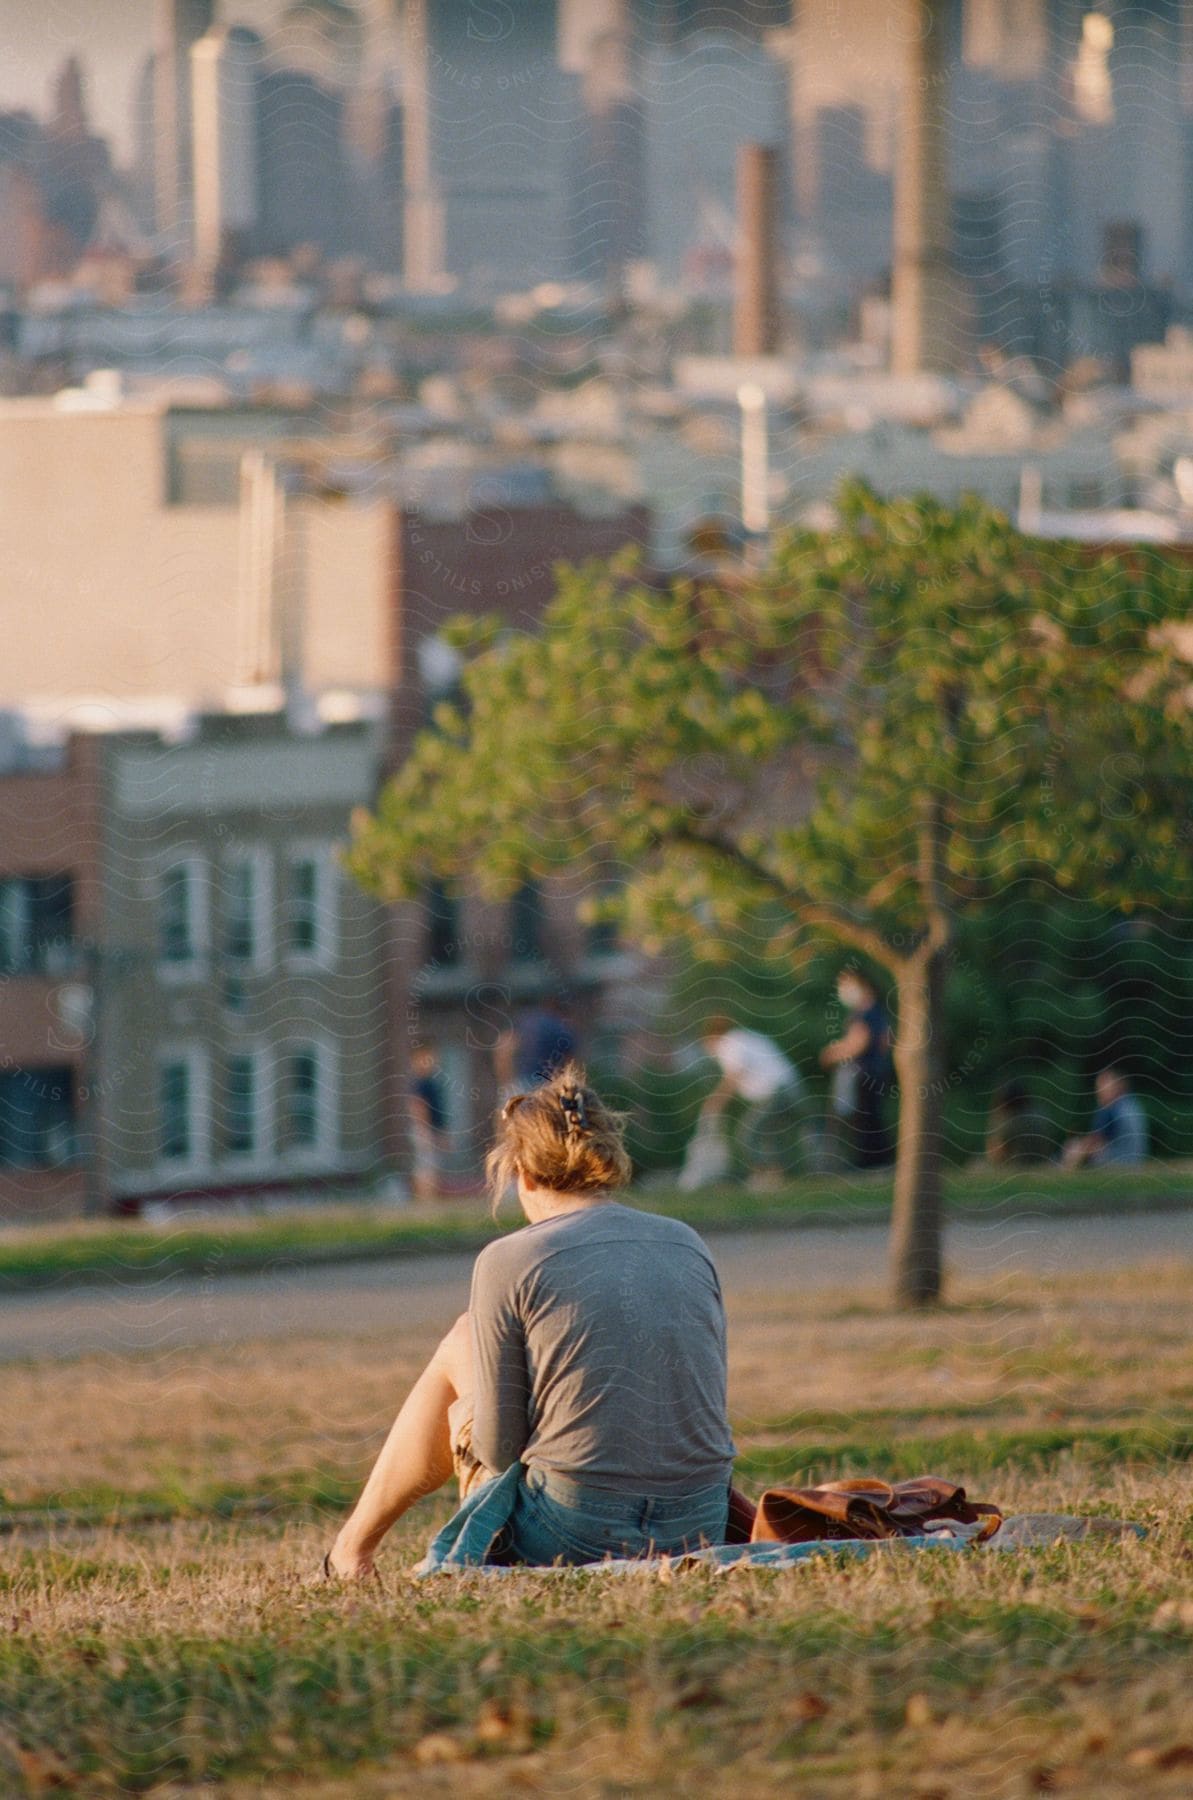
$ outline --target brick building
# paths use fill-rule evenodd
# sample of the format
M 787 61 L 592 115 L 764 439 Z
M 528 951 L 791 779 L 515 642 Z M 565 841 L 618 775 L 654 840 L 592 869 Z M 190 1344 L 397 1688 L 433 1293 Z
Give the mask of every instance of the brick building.
M 586 1054 L 597 1053 L 630 1025 L 652 997 L 641 958 L 620 948 L 603 929 L 588 930 L 575 918 L 579 887 L 560 879 L 539 889 L 528 884 L 506 905 L 438 892 L 392 909 L 388 968 L 393 1059 L 386 1151 L 398 1163 L 404 1161 L 408 1048 L 421 1037 L 436 1041 L 446 1077 L 447 1105 L 461 1172 L 476 1166 L 497 1092 L 491 1054 L 496 1037 L 524 1005 L 553 992 L 565 992 Z M 555 565 L 609 558 L 630 545 L 646 546 L 651 519 L 645 506 L 590 514 L 558 504 L 499 507 L 446 520 L 403 509 L 394 514 L 392 552 L 389 767 L 398 767 L 435 702 L 451 687 L 456 673 L 439 635 L 448 620 L 463 613 L 498 614 L 514 629 L 534 629 L 553 593 Z
M 120 734 L 106 741 L 104 927 L 108 972 L 100 998 L 103 1136 L 99 1147 L 105 1193 L 117 1205 L 134 1205 L 149 1196 L 279 1190 L 337 1191 L 377 1174 L 386 1030 L 380 964 L 385 939 L 381 911 L 345 877 L 338 860 L 351 811 L 375 792 L 382 737 L 380 724 L 363 721 L 296 732 L 281 713 L 203 715 L 186 741 L 171 744 L 150 733 Z
M 10 714 L 0 719 L 0 1217 L 29 1213 L 41 1217 L 67 1216 L 84 1210 L 90 1196 L 89 1140 L 93 1137 L 97 1050 L 93 983 L 101 913 L 101 754 L 97 740 L 77 735 L 56 751 L 30 749 Z
M 135 1205 L 154 1197 L 276 1189 L 334 1191 L 405 1166 L 407 1051 L 417 1036 L 433 1036 L 441 1047 L 460 1173 L 474 1172 L 495 1093 L 492 1043 L 525 1002 L 565 989 L 587 1054 L 612 1045 L 652 1004 L 642 960 L 575 918 L 579 885 L 526 886 L 506 906 L 438 893 L 386 912 L 345 881 L 335 858 L 353 807 L 371 804 L 384 774 L 398 766 L 455 672 L 440 631 L 458 613 L 499 613 L 514 629 L 533 629 L 554 589 L 554 567 L 646 544 L 650 518 L 642 506 L 596 513 L 536 502 L 446 515 L 396 508 L 388 511 L 388 615 L 376 664 L 378 721 L 295 730 L 281 713 L 192 713 L 180 739 L 125 729 L 72 737 L 64 750 L 31 752 L 15 727 L 0 774 L 0 1211 L 34 1217 Z M 341 592 L 356 597 L 349 565 Z
M 49 1217 L 138 1206 L 148 1198 L 286 1190 L 339 1191 L 380 1174 L 388 1026 L 385 1004 L 383 913 L 345 877 L 337 859 L 352 808 L 372 800 L 380 768 L 383 727 L 367 720 L 296 731 L 281 713 L 200 716 L 180 742 L 146 731 L 73 736 L 59 753 L 31 752 L 12 731 L 0 784 L 0 1216 Z

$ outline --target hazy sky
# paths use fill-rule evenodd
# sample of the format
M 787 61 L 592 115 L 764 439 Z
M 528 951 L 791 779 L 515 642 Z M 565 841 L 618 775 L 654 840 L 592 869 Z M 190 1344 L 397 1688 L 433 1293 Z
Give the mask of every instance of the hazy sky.
M 151 45 L 153 0 L 0 0 L 0 110 L 26 106 L 41 115 L 46 109 L 49 80 L 66 55 L 75 50 L 84 57 L 89 77 L 89 96 L 93 120 L 100 133 L 111 138 L 120 158 L 128 155 L 132 87 L 141 62 Z M 226 0 L 219 15 L 228 21 L 260 26 L 269 23 L 281 10 L 286 0 Z

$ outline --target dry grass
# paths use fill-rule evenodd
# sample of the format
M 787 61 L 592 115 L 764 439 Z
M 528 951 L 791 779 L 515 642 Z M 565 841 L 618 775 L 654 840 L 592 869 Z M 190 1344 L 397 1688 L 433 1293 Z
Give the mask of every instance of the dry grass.
M 1193 1372 L 1189 1354 L 1189 1266 L 1165 1265 L 1097 1281 L 1005 1284 L 925 1319 L 898 1318 L 847 1295 L 792 1302 L 777 1292 L 731 1293 L 735 1417 L 746 1475 L 861 1468 L 948 1473 L 1015 1509 L 1118 1512 L 1153 1527 L 1145 1544 L 1081 1545 L 1015 1555 L 887 1554 L 869 1563 L 657 1579 L 534 1574 L 411 1582 L 405 1574 L 449 1500 L 424 1505 L 395 1531 L 378 1591 L 334 1590 L 311 1579 L 337 1510 L 365 1469 L 401 1390 L 430 1345 L 427 1321 L 401 1323 L 383 1340 L 303 1338 L 114 1361 L 9 1368 L 0 1427 L 0 1483 L 25 1520 L 9 1540 L 0 1590 L 0 1792 L 137 1791 L 237 1800 L 282 1791 L 303 1800 L 371 1800 L 405 1793 L 623 1795 L 796 1792 L 809 1797 L 1187 1794 L 1193 1787 L 1193 1734 L 1186 1701 L 1193 1642 Z

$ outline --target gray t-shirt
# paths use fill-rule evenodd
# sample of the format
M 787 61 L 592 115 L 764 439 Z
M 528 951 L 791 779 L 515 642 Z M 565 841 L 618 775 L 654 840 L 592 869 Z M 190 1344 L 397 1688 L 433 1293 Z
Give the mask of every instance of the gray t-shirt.
M 636 1494 L 676 1496 L 729 1480 L 734 1452 L 726 1410 L 727 1359 L 725 1314 L 716 1271 L 704 1242 L 687 1225 L 613 1202 L 601 1202 L 525 1227 L 487 1246 L 475 1263 L 470 1303 L 474 1365 L 472 1448 L 486 1466 L 499 1473 L 520 1459 L 590 1485 Z

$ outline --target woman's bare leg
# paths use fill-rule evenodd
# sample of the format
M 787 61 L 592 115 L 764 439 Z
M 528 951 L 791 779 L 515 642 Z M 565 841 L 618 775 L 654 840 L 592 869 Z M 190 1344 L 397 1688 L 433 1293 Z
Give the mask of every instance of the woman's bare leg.
M 452 1476 L 453 1466 L 448 1427 L 448 1407 L 458 1398 L 471 1391 L 471 1341 L 468 1314 L 462 1314 L 444 1337 L 402 1406 L 353 1511 L 339 1533 L 329 1557 L 332 1568 L 342 1576 L 363 1576 L 371 1572 L 374 1554 L 389 1528 L 414 1502 L 442 1486 Z

